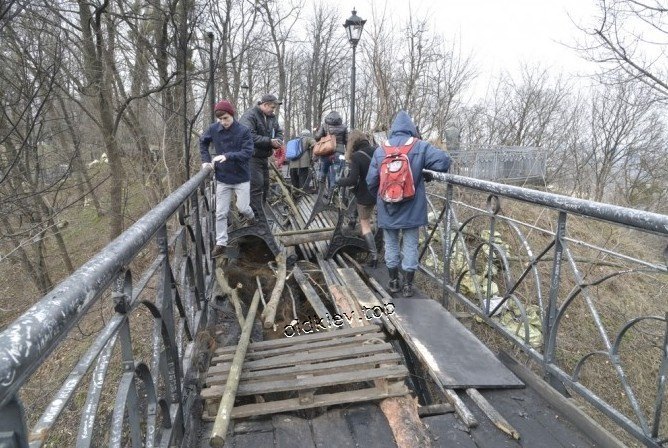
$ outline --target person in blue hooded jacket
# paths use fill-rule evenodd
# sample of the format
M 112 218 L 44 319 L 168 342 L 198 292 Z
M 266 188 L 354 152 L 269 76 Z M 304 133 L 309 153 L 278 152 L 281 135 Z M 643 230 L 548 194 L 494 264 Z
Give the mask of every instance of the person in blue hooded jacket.
M 236 204 L 239 211 L 247 220 L 247 225 L 254 225 L 254 213 L 250 205 L 250 159 L 253 153 L 254 147 L 252 135 L 250 129 L 235 120 L 235 109 L 229 101 L 223 100 L 215 105 L 214 112 L 216 120 L 202 135 L 199 142 L 203 169 L 212 163 L 215 171 L 216 184 L 216 244 L 211 257 L 217 257 L 224 254 L 228 240 L 228 215 L 231 203 L 232 192 L 236 193 L 237 200 Z M 216 154 L 212 159 L 208 148 L 212 143 Z
M 385 249 L 385 261 L 390 277 L 389 290 L 394 293 L 401 291 L 404 297 L 413 296 L 413 279 L 418 266 L 419 228 L 428 224 L 425 178 L 422 173 L 423 169 L 441 172 L 447 172 L 452 161 L 447 153 L 422 140 L 418 140 L 408 154 L 415 187 L 415 196 L 403 202 L 395 203 L 384 202 L 378 195 L 380 180 L 379 168 L 385 156 L 385 150 L 382 145 L 375 150 L 366 179 L 370 193 L 376 197 L 377 213 L 377 226 L 383 230 Z M 419 139 L 419 134 L 415 125 L 406 111 L 399 111 L 392 124 L 388 140 L 391 146 L 400 146 L 410 143 L 409 139 Z M 402 286 L 399 276 L 400 266 L 404 277 Z

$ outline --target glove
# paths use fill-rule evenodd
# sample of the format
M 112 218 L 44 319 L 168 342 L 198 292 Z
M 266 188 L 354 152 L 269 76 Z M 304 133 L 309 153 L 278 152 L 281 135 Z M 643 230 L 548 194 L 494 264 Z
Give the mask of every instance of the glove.
M 426 182 L 431 182 L 434 178 L 433 174 L 429 172 L 423 171 L 422 174 L 425 181 Z
M 207 167 L 211 167 L 212 170 L 213 168 L 213 163 L 207 162 L 203 162 L 201 168 L 203 170 L 207 168 Z
M 220 163 L 225 162 L 226 158 L 227 157 L 223 154 L 214 156 L 212 160 L 214 164 L 220 162 Z

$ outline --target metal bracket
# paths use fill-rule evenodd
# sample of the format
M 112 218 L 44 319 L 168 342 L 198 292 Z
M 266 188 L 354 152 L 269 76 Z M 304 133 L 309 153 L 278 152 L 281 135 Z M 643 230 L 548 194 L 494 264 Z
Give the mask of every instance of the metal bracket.
M 338 220 L 331 240 L 328 245 L 327 251 L 324 258 L 329 259 L 333 257 L 338 251 L 344 247 L 355 247 L 367 251 L 368 249 L 365 240 L 357 236 L 349 235 L 345 235 L 342 230 L 347 209 L 338 209 Z

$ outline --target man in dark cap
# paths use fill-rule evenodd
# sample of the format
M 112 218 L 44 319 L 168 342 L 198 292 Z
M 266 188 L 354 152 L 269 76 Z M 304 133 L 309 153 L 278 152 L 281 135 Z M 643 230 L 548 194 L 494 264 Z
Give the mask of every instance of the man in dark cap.
M 250 172 L 249 161 L 253 152 L 253 142 L 250 129 L 234 120 L 235 108 L 229 101 L 223 100 L 215 105 L 214 112 L 217 121 L 212 124 L 200 138 L 200 151 L 203 169 L 213 164 L 216 180 L 216 245 L 212 253 L 213 258 L 224 254 L 228 240 L 227 221 L 233 192 L 235 192 L 237 200 L 236 204 L 239 211 L 247 220 L 247 225 L 252 225 L 254 221 L 254 214 L 250 204 Z M 216 155 L 212 158 L 208 148 L 213 143 Z
M 279 125 L 275 110 L 281 103 L 276 96 L 269 94 L 264 94 L 258 104 L 245 112 L 240 119 L 240 123 L 249 128 L 254 142 L 254 151 L 250 162 L 251 178 L 250 188 L 251 192 L 251 204 L 257 217 L 264 217 L 263 205 L 266 200 L 269 188 L 269 177 L 268 158 L 272 155 L 274 150 L 280 148 L 283 142 L 283 131 Z

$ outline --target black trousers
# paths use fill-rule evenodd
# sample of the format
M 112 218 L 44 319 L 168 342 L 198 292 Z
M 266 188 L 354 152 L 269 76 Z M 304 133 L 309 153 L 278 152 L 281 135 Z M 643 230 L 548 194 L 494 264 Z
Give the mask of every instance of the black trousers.
M 302 189 L 306 186 L 306 182 L 308 177 L 309 168 L 307 166 L 302 168 L 294 168 L 290 169 L 290 178 L 292 186 L 296 188 Z
M 251 205 L 256 215 L 264 217 L 263 205 L 266 201 L 269 189 L 270 180 L 269 173 L 268 158 L 251 157 L 250 162 L 250 168 L 251 176 L 250 185 Z

